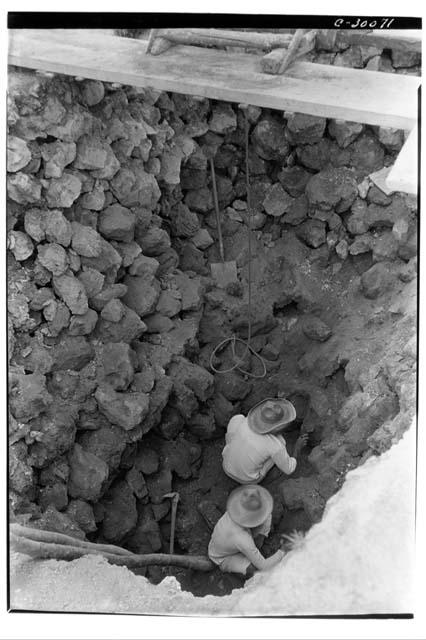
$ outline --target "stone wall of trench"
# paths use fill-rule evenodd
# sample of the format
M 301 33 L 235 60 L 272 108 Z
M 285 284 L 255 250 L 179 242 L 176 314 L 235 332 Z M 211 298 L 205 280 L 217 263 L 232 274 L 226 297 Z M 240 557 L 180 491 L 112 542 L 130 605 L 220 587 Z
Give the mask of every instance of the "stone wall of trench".
M 235 105 L 90 81 L 12 71 L 10 75 L 8 114 L 8 232 L 10 505 L 14 517 L 38 527 L 125 544 L 136 552 L 167 550 L 169 503 L 161 497 L 177 487 L 183 494 L 176 542 L 183 551 L 204 553 L 209 530 L 193 539 L 200 516 L 212 526 L 225 505 L 226 485 L 215 492 L 223 433 L 229 418 L 266 396 L 281 393 L 295 401 L 299 424 L 312 435 L 307 455 L 296 476 L 275 488 L 303 529 L 320 518 L 326 501 L 340 485 L 347 470 L 396 443 L 415 412 L 416 203 L 402 194 L 385 195 L 367 176 L 392 163 L 404 140 L 404 132 L 302 115 L 249 108 L 253 219 L 253 345 L 266 361 L 267 377 L 256 380 L 236 372 L 213 376 L 208 363 L 215 344 L 233 331 L 247 334 L 247 208 L 244 169 L 244 119 Z M 408 54 L 351 47 L 344 51 L 317 50 L 314 57 L 322 62 L 417 74 L 419 59 Z M 215 288 L 208 264 L 219 259 L 208 157 L 214 156 L 227 259 L 236 259 L 240 283 L 225 290 Z M 229 353 L 221 353 L 214 363 L 221 369 L 230 365 Z M 259 362 L 246 357 L 245 366 L 259 374 Z M 282 505 L 273 518 L 278 528 L 283 515 Z

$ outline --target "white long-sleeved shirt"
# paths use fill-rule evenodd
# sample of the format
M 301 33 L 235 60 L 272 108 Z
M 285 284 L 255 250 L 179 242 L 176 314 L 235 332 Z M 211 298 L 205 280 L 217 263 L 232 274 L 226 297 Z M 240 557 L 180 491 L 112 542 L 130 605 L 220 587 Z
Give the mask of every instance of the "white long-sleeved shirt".
M 239 414 L 232 417 L 227 427 L 226 444 L 222 452 L 223 462 L 223 467 L 226 473 L 242 484 L 260 482 L 274 465 L 278 466 L 280 470 L 289 475 L 295 470 L 297 462 L 295 458 L 289 456 L 283 436 L 270 434 L 258 434 L 251 430 L 245 416 Z
M 259 570 L 269 569 L 282 559 L 285 555 L 283 551 L 279 550 L 274 554 L 266 559 L 264 557 L 256 546 L 250 529 L 242 527 L 233 521 L 227 512 L 220 518 L 215 527 L 208 548 L 208 554 L 211 560 L 219 565 L 227 557 L 241 552 Z M 266 523 L 266 528 L 259 526 L 254 531 L 255 535 L 267 530 L 269 533 L 270 519 Z

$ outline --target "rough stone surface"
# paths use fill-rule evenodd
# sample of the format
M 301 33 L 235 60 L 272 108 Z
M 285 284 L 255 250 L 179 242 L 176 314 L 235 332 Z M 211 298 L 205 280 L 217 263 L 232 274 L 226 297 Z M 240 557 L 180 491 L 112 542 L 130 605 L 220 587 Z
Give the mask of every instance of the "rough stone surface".
M 69 208 L 81 193 L 82 183 L 78 177 L 70 173 L 64 172 L 60 178 L 54 178 L 50 180 L 46 193 L 46 201 L 49 207 L 54 208 Z
M 295 145 L 300 144 L 313 144 L 321 139 L 325 130 L 327 120 L 325 118 L 299 113 L 291 113 L 287 120 L 287 136 L 291 144 Z
M 378 297 L 386 291 L 390 286 L 393 279 L 392 274 L 389 268 L 389 263 L 385 262 L 379 262 L 371 267 L 371 268 L 362 275 L 361 280 L 361 289 L 366 298 L 374 299 Z
M 320 318 L 314 317 L 305 317 L 303 320 L 303 331 L 310 339 L 322 342 L 326 340 L 331 336 L 332 332 L 331 328 L 324 322 Z
M 101 255 L 103 246 L 102 239 L 98 232 L 91 227 L 83 225 L 77 222 L 72 222 L 72 234 L 71 245 L 73 249 L 78 255 L 90 258 L 96 258 Z
M 26 141 L 14 136 L 8 136 L 7 141 L 7 171 L 14 173 L 25 167 L 31 161 L 31 152 L 27 145 Z
M 331 137 L 335 139 L 337 143 L 340 147 L 345 148 L 359 136 L 364 129 L 364 124 L 336 119 L 331 119 L 328 125 L 328 131 Z
M 100 410 L 112 423 L 122 427 L 126 431 L 131 430 L 141 423 L 148 412 L 149 408 L 149 400 L 146 394 L 137 392 L 129 393 L 121 393 L 117 392 L 110 386 L 104 385 L 96 390 L 95 396 Z
M 327 169 L 315 175 L 308 182 L 306 189 L 306 194 L 311 205 L 327 210 L 334 208 L 337 213 L 345 212 L 354 201 L 358 193 L 356 182 L 351 172 L 346 169 Z
M 129 242 L 133 239 L 136 220 L 135 214 L 125 207 L 117 204 L 108 207 L 100 214 L 98 227 L 99 231 L 105 238 L 125 242 Z
M 148 315 L 155 310 L 160 294 L 160 286 L 158 281 L 151 275 L 148 274 L 143 276 L 126 276 L 124 283 L 127 287 L 127 291 L 123 298 L 123 302 L 137 313 L 141 317 Z
M 72 313 L 78 315 L 86 314 L 88 310 L 88 302 L 86 292 L 84 286 L 78 279 L 73 276 L 67 275 L 62 275 L 53 277 L 53 284 L 55 292 L 66 304 Z
M 264 208 L 267 214 L 276 217 L 281 216 L 288 211 L 293 200 L 286 192 L 278 182 L 269 189 L 263 203 Z

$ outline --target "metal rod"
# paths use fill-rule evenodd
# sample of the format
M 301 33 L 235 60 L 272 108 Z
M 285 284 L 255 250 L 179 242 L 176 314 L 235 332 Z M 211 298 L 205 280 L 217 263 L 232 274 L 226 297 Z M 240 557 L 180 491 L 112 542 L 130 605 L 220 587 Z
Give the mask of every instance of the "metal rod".
M 211 175 L 212 179 L 213 195 L 215 210 L 217 226 L 218 237 L 219 247 L 219 251 L 222 262 L 225 262 L 224 253 L 224 249 L 222 231 L 221 226 L 220 215 L 215 174 L 214 161 L 211 156 L 210 161 Z

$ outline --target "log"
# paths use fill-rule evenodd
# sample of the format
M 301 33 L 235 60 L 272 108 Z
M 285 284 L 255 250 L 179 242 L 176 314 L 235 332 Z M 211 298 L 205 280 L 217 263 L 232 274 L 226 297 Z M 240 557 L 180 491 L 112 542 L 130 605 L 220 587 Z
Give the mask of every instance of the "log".
M 175 554 L 137 554 L 121 555 L 102 552 L 91 547 L 87 548 L 65 544 L 59 544 L 49 543 L 33 540 L 25 537 L 12 534 L 11 539 L 11 546 L 17 551 L 38 559 L 50 559 L 71 561 L 87 555 L 100 555 L 106 558 L 111 564 L 133 568 L 156 565 L 159 566 L 174 566 L 201 571 L 209 571 L 214 568 L 214 564 L 205 556 L 187 556 Z
M 292 34 L 280 34 L 249 32 L 221 30 L 222 29 L 159 29 L 156 35 L 160 37 L 176 44 L 180 44 L 202 46 L 221 46 L 246 47 L 255 48 L 268 51 L 276 48 L 289 46 L 292 39 Z M 151 52 L 154 56 L 154 47 Z
M 108 553 L 112 553 L 118 555 L 133 555 L 128 550 L 115 545 L 102 544 L 92 543 L 86 540 L 79 539 L 60 533 L 29 527 L 22 526 L 17 523 L 10 524 L 10 532 L 17 537 L 24 537 L 37 542 L 50 543 L 80 547 L 86 549 L 94 549 Z

